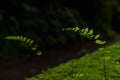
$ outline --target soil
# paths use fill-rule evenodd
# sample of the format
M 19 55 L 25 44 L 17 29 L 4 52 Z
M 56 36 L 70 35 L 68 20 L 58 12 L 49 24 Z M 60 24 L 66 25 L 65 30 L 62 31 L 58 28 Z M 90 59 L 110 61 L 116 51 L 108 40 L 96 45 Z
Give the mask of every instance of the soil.
M 12 61 L 1 59 L 0 62 L 0 80 L 24 80 L 26 76 L 27 77 L 30 77 L 50 68 L 57 66 L 61 63 L 64 63 L 72 59 L 79 58 L 83 56 L 87 53 L 89 53 L 95 50 L 99 47 L 101 46 L 97 45 L 96 45 L 92 43 L 87 43 L 83 45 L 85 45 L 85 49 L 81 49 L 80 46 L 82 44 L 78 43 L 75 43 L 77 44 L 70 44 L 72 45 L 56 48 L 50 49 L 43 51 L 43 55 L 39 56 L 27 54 L 21 55 L 21 57 L 19 61 Z M 117 41 L 113 41 L 111 42 L 109 41 L 107 45 L 111 44 Z M 118 39 L 117 40 L 118 42 Z

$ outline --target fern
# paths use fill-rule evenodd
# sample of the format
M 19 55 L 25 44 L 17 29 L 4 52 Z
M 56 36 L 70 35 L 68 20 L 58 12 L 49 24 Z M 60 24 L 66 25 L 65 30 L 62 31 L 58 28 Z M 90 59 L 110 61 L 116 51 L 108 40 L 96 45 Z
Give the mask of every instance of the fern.
M 100 34 L 95 35 L 93 31 L 93 29 L 88 30 L 90 29 L 87 28 L 81 29 L 78 27 L 74 27 L 76 28 L 63 28 L 63 31 L 66 31 L 77 32 L 82 36 L 86 37 L 92 40 L 95 40 L 95 43 L 98 44 L 105 44 L 106 42 L 107 41 L 103 41 L 98 39 L 100 36 Z
M 68 14 L 73 20 L 73 22 L 74 22 L 76 27 L 72 28 L 63 28 L 63 31 L 68 31 L 77 32 L 82 36 L 86 37 L 92 40 L 95 40 L 95 43 L 98 44 L 105 44 L 107 42 L 105 41 L 99 40 L 100 34 L 95 35 L 93 29 L 88 29 L 88 27 L 81 29 L 78 27 L 78 24 L 76 20 L 71 12 L 67 7 L 66 10 Z
M 32 51 L 36 51 L 37 56 L 38 55 L 41 55 L 42 53 L 42 52 L 37 50 L 38 45 L 34 43 L 36 42 L 35 41 L 29 38 L 22 36 L 6 36 L 5 39 L 10 40 L 15 40 L 16 42 L 16 40 L 24 43 L 24 47 L 25 46 L 29 47 Z M 34 46 L 34 44 L 35 44 L 35 45 Z

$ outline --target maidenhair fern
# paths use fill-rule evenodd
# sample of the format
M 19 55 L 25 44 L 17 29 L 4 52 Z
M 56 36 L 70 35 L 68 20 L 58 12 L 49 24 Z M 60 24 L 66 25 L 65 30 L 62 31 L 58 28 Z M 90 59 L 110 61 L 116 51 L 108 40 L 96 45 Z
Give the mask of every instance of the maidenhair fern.
M 100 34 L 95 35 L 93 31 L 93 29 L 88 30 L 90 29 L 87 28 L 81 29 L 78 27 L 74 27 L 76 28 L 64 28 L 63 31 L 67 31 L 78 32 L 79 34 L 92 40 L 95 40 L 95 43 L 98 44 L 105 44 L 106 42 L 107 41 L 102 41 L 98 39 L 100 36 Z
M 10 40 L 16 40 L 24 43 L 24 46 L 31 48 L 31 50 L 36 51 L 37 56 L 38 55 L 41 55 L 42 53 L 42 52 L 37 50 L 38 45 L 34 43 L 36 42 L 35 41 L 29 38 L 22 36 L 9 36 L 5 37 L 5 39 Z

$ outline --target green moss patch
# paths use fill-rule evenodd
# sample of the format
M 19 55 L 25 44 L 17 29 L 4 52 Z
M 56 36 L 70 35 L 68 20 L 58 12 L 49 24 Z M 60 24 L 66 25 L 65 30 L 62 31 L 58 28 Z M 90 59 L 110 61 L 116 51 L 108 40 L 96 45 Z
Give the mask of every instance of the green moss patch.
M 46 71 L 45 71 L 41 74 L 36 75 L 30 78 L 26 78 L 26 80 L 120 80 L 120 42 L 115 44 L 114 44 L 110 46 L 105 47 L 104 49 L 100 48 L 100 49 L 90 54 L 88 54 L 81 58 L 72 60 L 66 63 L 62 64 L 59 65 L 59 66 L 49 69 Z

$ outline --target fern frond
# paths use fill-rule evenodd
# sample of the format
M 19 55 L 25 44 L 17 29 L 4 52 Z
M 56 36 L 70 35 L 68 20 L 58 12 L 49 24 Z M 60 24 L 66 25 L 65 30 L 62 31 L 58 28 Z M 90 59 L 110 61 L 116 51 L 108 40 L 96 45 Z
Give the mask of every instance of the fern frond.
M 74 27 L 76 28 L 64 28 L 63 31 L 70 31 L 75 32 L 79 32 L 80 35 L 88 38 L 92 40 L 95 40 L 95 43 L 98 44 L 105 44 L 106 42 L 107 41 L 102 41 L 98 39 L 100 36 L 100 34 L 95 35 L 93 32 L 93 29 L 88 30 L 90 29 L 88 27 L 81 29 L 78 27 Z
M 38 45 L 34 43 L 35 41 L 29 38 L 22 36 L 6 36 L 5 39 L 10 40 L 15 40 L 26 43 L 23 45 L 27 45 L 27 47 L 31 47 L 31 50 L 36 51 L 36 55 L 41 55 L 42 53 L 42 52 L 37 50 Z M 35 44 L 35 45 L 34 46 L 34 44 Z
M 22 36 L 6 36 L 5 39 L 10 40 L 16 40 L 22 42 L 24 42 L 26 46 L 27 45 L 29 48 L 30 46 L 32 50 L 36 50 L 37 48 L 37 43 L 34 47 L 33 45 L 35 41 L 29 38 Z

